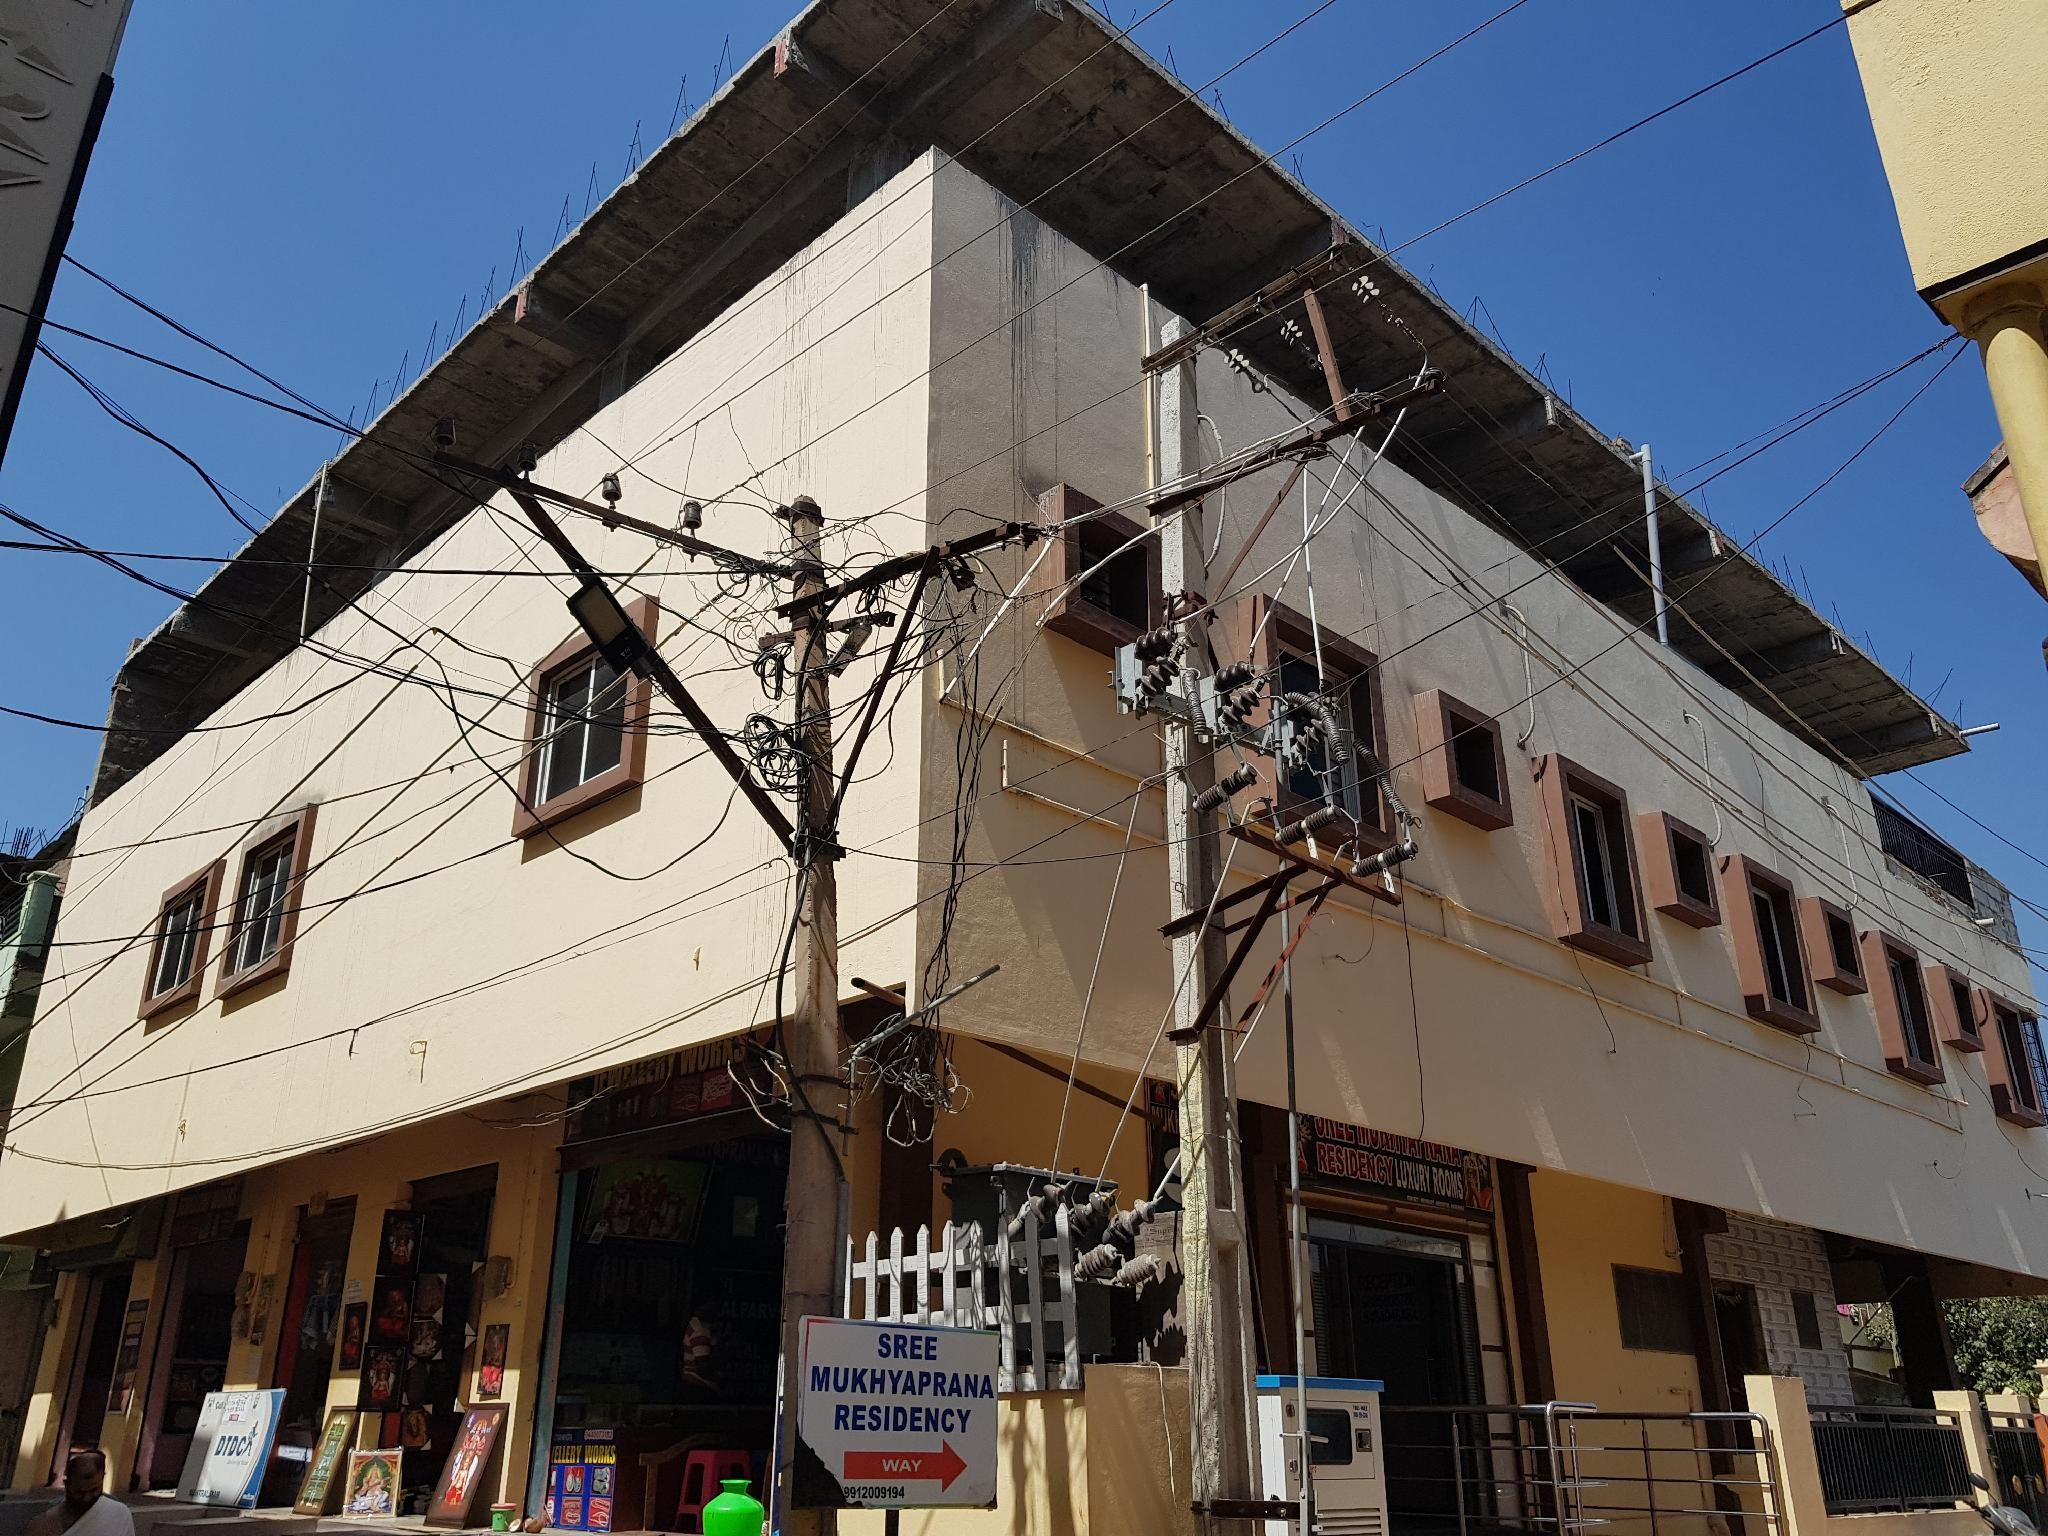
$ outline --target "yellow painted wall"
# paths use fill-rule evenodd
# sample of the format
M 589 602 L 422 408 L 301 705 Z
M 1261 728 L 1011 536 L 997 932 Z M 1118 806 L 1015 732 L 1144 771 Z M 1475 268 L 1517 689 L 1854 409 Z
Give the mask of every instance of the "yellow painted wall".
M 1917 286 L 1926 290 L 2048 237 L 2048 88 L 2048 6 L 2028 0 L 1848 0 L 1849 32 Z
M 225 1385 L 230 1390 L 276 1387 L 275 1363 L 300 1210 L 318 1195 L 335 1202 L 354 1195 L 356 1205 L 345 1280 L 371 1292 L 383 1213 L 407 1202 L 410 1182 L 494 1162 L 498 1169 L 488 1252 L 512 1258 L 512 1279 L 505 1295 L 485 1300 L 475 1323 L 480 1341 L 484 1326 L 501 1321 L 511 1326 L 504 1399 L 511 1409 L 504 1441 L 502 1497 L 521 1498 L 533 1426 L 531 1393 L 537 1374 L 555 1215 L 557 1124 L 505 1130 L 465 1115 L 395 1132 L 324 1155 L 304 1157 L 253 1172 L 245 1179 L 240 1213 L 250 1222 L 244 1270 L 274 1283 L 269 1319 L 259 1342 L 236 1340 L 230 1348 Z M 15 1487 L 41 1484 L 62 1418 L 64 1393 L 76 1347 L 79 1315 L 90 1277 L 69 1273 L 60 1277 L 51 1334 L 28 1410 Z M 102 1435 L 111 1486 L 126 1487 L 132 1473 L 155 1349 L 162 1345 L 161 1312 L 172 1253 L 163 1246 L 154 1258 L 135 1263 L 130 1299 L 147 1295 L 152 1303 L 129 1412 L 108 1416 Z M 359 1377 L 336 1372 L 330 1380 L 327 1406 L 354 1406 Z M 488 1112 L 490 1118 L 518 1118 L 503 1106 Z M 360 1443 L 373 1443 L 367 1424 Z M 473 1373 L 463 1391 L 473 1397 Z
M 1613 1275 L 1614 1265 L 1676 1273 L 1680 1268 L 1667 1202 L 1659 1196 L 1546 1170 L 1535 1173 L 1530 1180 L 1556 1390 L 1561 1399 L 1595 1402 L 1603 1409 L 1644 1413 L 1693 1410 L 1700 1407 L 1698 1374 L 1690 1355 L 1623 1349 Z

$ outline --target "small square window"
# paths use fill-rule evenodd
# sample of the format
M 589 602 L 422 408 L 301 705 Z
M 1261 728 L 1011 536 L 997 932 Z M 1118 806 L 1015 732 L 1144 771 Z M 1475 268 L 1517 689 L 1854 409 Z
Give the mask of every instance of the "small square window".
M 210 946 L 215 909 L 225 864 L 219 861 L 167 890 L 161 901 L 147 966 L 139 1016 L 146 1020 L 198 998 Z
M 513 836 L 528 838 L 639 785 L 644 779 L 650 687 L 648 681 L 634 673 L 620 674 L 579 629 L 544 659 L 531 675 L 524 738 L 528 748 L 518 779 L 520 802 L 514 811 Z M 657 605 L 644 596 L 627 606 L 628 615 L 652 644 L 656 636 Z
M 1555 753 L 1538 763 L 1537 788 L 1543 806 L 1550 879 L 1545 882 L 1545 896 L 1551 907 L 1556 932 L 1560 941 L 1624 966 L 1642 965 L 1651 958 L 1626 793 L 1616 785 Z
M 1888 1071 L 1924 1085 L 1942 1081 L 1944 1074 L 1935 1050 L 1935 1030 L 1919 957 L 1913 948 L 1891 935 L 1877 931 L 1866 931 L 1862 936 L 1864 971 L 1873 983 L 1871 994 Z
M 1051 543 L 1041 575 L 1033 583 L 1054 593 L 1045 614 L 1043 627 L 1105 654 L 1133 641 L 1162 621 L 1160 544 L 1136 521 L 1120 514 L 1101 512 L 1099 503 L 1070 486 L 1061 483 L 1039 497 L 1042 518 L 1051 531 Z
M 1439 689 L 1416 695 L 1415 706 L 1425 803 L 1484 830 L 1497 830 L 1513 824 L 1504 751 L 1497 721 Z
M 1686 1276 L 1681 1273 L 1613 1266 L 1613 1274 L 1621 1339 L 1624 1349 L 1685 1354 L 1693 1352 L 1692 1304 Z
M 267 823 L 242 855 L 227 921 L 217 997 L 225 997 L 286 973 L 289 967 L 310 856 L 317 806 L 309 805 L 283 821 Z
M 1994 1111 L 2000 1118 L 2024 1127 L 2038 1127 L 2048 1122 L 2043 1106 L 2048 1103 L 2048 1064 L 2045 1060 L 2038 1019 L 2003 999 L 1991 998 L 1990 1002 L 1993 1044 L 1986 1054 L 1987 1071 Z
M 1644 812 L 1636 818 L 1647 899 L 1654 910 L 1697 928 L 1717 927 L 1722 920 L 1718 895 L 1712 875 L 1711 848 L 1704 832 L 1664 812 Z
M 1986 996 L 1963 974 L 1944 964 L 1933 964 L 1926 967 L 1925 980 L 1939 1038 L 1954 1049 L 1967 1053 L 1978 1053 L 1984 1050 L 1983 1027 L 1989 1016 L 1983 1000 Z
M 1819 896 L 1801 898 L 1798 904 L 1800 926 L 1816 984 L 1844 995 L 1860 995 L 1869 991 L 1855 937 L 1854 920 L 1847 910 Z
M 1723 904 L 1729 920 L 1740 984 L 1748 1012 L 1758 1020 L 1793 1033 L 1810 1034 L 1819 1030 L 1794 894 L 1788 882 L 1742 854 L 1722 861 Z

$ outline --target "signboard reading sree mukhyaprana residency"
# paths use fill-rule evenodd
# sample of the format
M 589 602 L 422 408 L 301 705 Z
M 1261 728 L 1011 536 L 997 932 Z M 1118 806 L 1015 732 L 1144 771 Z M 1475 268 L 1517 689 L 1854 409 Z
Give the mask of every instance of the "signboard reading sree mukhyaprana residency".
M 0 231 L 0 342 L 0 458 L 3 454 L 35 338 L 29 318 L 45 304 L 110 83 L 110 73 L 131 0 L 6 0 L 0 7 Z
M 912 1324 L 806 1317 L 801 1320 L 798 1427 L 792 1501 L 799 1507 L 893 1508 L 938 1506 L 995 1507 L 998 1337 L 995 1333 Z

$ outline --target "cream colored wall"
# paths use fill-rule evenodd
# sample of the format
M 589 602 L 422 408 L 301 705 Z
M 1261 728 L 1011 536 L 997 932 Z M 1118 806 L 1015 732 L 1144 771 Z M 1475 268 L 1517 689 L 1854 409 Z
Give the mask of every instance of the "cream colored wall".
M 2048 160 L 2048 96 L 2041 84 L 2048 67 L 2048 12 L 2035 0 L 1888 0 L 1846 0 L 1849 32 L 1917 286 L 1925 290 L 2048 239 L 2048 180 L 2040 169 Z
M 765 1011 L 759 980 L 775 961 L 788 895 L 780 847 L 689 736 L 661 731 L 650 740 L 644 789 L 523 845 L 508 839 L 515 799 L 493 773 L 515 762 L 527 670 L 574 630 L 559 580 L 403 574 L 386 580 L 349 613 L 322 630 L 320 644 L 413 670 L 425 683 L 396 683 L 302 647 L 85 817 L 0 1177 L 0 1232 L 12 1232 L 448 1112 L 455 1107 L 741 1029 Z M 921 492 L 926 473 L 929 198 L 913 169 L 546 456 L 536 478 L 587 495 L 620 453 L 648 449 L 646 473 L 707 503 L 705 536 L 744 550 L 779 550 L 782 529 L 761 506 L 810 492 L 832 518 L 854 519 Z M 160 892 L 217 857 L 232 858 L 246 826 L 310 799 L 321 806 L 289 981 L 144 1026 L 135 1021 L 147 946 Z M 718 590 L 702 562 L 572 517 L 568 529 L 600 569 L 646 571 L 633 585 L 663 600 L 662 647 L 715 719 L 732 728 L 768 704 L 746 665 L 760 621 L 730 603 L 704 619 L 734 643 L 684 625 Z M 911 924 L 889 921 L 912 897 L 914 865 L 876 861 L 841 869 L 842 964 L 848 974 L 909 974 Z M 904 709 L 865 766 L 900 765 L 850 794 L 844 832 L 852 844 L 914 851 L 919 713 Z M 502 497 L 420 553 L 413 566 L 557 571 Z M 628 471 L 624 510 L 660 522 L 674 518 L 674 494 Z M 878 518 L 857 534 L 866 552 L 917 541 L 917 518 Z M 860 426 L 802 447 L 840 415 L 865 408 Z M 839 684 L 849 697 L 872 677 L 872 656 Z M 440 690 L 445 678 L 469 723 L 466 743 Z M 405 650 L 378 623 L 408 636 L 443 629 Z M 675 719 L 657 699 L 657 727 Z
M 1627 971 L 1556 944 L 1545 909 L 1544 828 L 1528 755 L 1562 751 L 1628 788 L 1633 810 L 1666 809 L 1816 893 L 2018 998 L 2030 993 L 2024 960 L 1887 867 L 1863 784 L 1684 662 L 1639 635 L 1455 506 L 1385 463 L 1313 544 L 1315 604 L 1322 623 L 1389 658 L 1381 671 L 1391 759 L 1410 804 L 1421 805 L 1412 696 L 1438 686 L 1505 718 L 1514 827 L 1489 834 L 1426 812 L 1402 911 L 1350 893 L 1333 900 L 1295 957 L 1303 1110 L 1450 1142 L 1532 1165 L 2026 1272 L 2048 1272 L 2048 1242 L 2032 1215 L 2021 1152 L 2048 1157 L 2048 1132 L 2016 1133 L 1992 1117 L 1981 1059 L 1942 1050 L 1950 1081 L 1930 1092 L 1887 1074 L 1868 998 L 1819 997 L 1823 1029 L 1809 1044 L 1750 1020 L 1739 995 L 1727 928 L 1697 931 L 1652 914 L 1653 963 Z M 1157 723 L 1117 714 L 1107 687 L 1108 659 L 1012 614 L 983 647 L 983 698 L 999 710 L 968 855 L 1006 867 L 971 873 L 951 932 L 957 971 L 1000 962 L 1003 973 L 949 1007 L 948 1027 L 1060 1055 L 1072 1050 L 1098 945 L 1109 930 L 1082 1053 L 1091 1062 L 1164 1073 L 1160 1025 L 1170 1000 L 1159 792 L 1140 798 L 1129 857 L 1122 856 L 1136 778 L 1158 768 Z M 1014 516 L 1062 479 L 1106 503 L 1143 487 L 1140 296 L 964 171 L 946 168 L 933 222 L 943 263 L 935 277 L 932 519 L 944 528 L 971 526 L 953 507 Z M 1282 430 L 1290 417 L 1209 353 L 1200 364 L 1199 406 L 1233 448 Z M 959 711 L 949 697 L 933 704 L 925 759 L 929 815 L 950 805 Z M 1278 1018 L 1269 1014 L 1242 1051 L 1240 1091 L 1270 1104 L 1285 1099 Z M 1225 559 L 1278 486 L 1277 471 L 1231 486 L 1220 510 Z M 1254 573 L 1300 542 L 1299 492 L 1245 566 Z M 1276 949 L 1271 937 L 1256 950 L 1234 998 L 1240 1007 Z M 1261 583 L 1306 610 L 1306 571 Z M 1534 655 L 1490 598 L 1513 588 Z M 951 825 L 941 816 L 927 827 L 922 856 L 943 861 Z M 1272 867 L 1241 848 L 1230 855 L 1233 885 Z M 1321 462 L 1307 481 L 1313 508 L 1336 471 Z M 1008 554 L 996 564 L 1014 582 L 1032 554 Z M 920 918 L 920 948 L 936 934 L 936 903 Z M 1704 722 L 1707 771 L 1689 715 Z

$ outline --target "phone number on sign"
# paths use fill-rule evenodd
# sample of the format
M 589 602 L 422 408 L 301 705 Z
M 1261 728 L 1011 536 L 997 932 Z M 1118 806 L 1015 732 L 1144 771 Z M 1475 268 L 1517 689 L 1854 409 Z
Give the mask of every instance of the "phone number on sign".
M 842 1496 L 850 1502 L 858 1502 L 888 1500 L 903 1500 L 907 1495 L 907 1490 L 903 1485 L 847 1484 L 842 1487 Z

